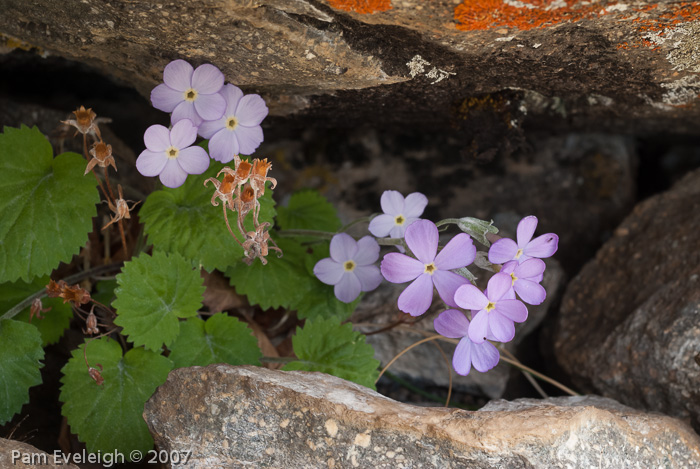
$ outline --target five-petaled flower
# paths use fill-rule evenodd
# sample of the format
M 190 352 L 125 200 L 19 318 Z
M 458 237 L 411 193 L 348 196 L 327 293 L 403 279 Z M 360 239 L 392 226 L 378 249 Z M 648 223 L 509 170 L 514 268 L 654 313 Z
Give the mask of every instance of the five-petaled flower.
M 454 300 L 459 307 L 477 312 L 472 318 L 468 333 L 472 342 L 479 344 L 488 338 L 502 342 L 507 342 L 513 339 L 515 333 L 514 322 L 522 322 L 527 319 L 528 313 L 526 306 L 519 300 L 513 299 L 511 291 L 512 279 L 508 273 L 497 273 L 490 278 L 486 291 L 482 292 L 472 284 L 467 284 L 458 288 L 454 296 Z
M 175 60 L 167 65 L 164 70 L 163 79 L 164 83 L 157 86 L 151 91 L 151 101 L 154 107 L 165 112 L 171 112 L 171 122 L 174 124 L 183 119 L 189 119 L 195 126 L 199 126 L 203 121 L 220 119 L 226 108 L 226 102 L 224 98 L 219 92 L 224 85 L 225 76 L 216 66 L 209 64 L 204 64 L 195 69 L 190 64 L 183 60 Z
M 498 350 L 494 345 L 487 341 L 480 343 L 475 343 L 469 338 L 468 333 L 470 323 L 463 313 L 454 309 L 450 309 L 441 313 L 434 321 L 434 329 L 440 334 L 446 337 L 451 338 L 460 339 L 453 356 L 453 367 L 458 374 L 465 376 L 469 374 L 472 366 L 479 372 L 485 372 L 493 368 L 498 364 L 500 357 Z
M 199 129 L 199 135 L 209 140 L 208 148 L 212 158 L 226 164 L 239 154 L 248 155 L 252 154 L 263 141 L 263 132 L 260 124 L 268 113 L 268 109 L 263 99 L 258 94 L 246 95 L 237 87 L 227 83 L 219 93 L 226 99 L 226 108 L 223 116 L 216 120 L 210 120 L 202 123 Z
M 421 193 L 417 192 L 408 195 L 405 199 L 398 191 L 389 190 L 383 193 L 380 200 L 381 207 L 384 213 L 377 216 L 372 219 L 369 225 L 369 230 L 375 237 L 383 237 L 390 236 L 396 238 L 402 238 L 407 227 L 415 221 L 419 219 L 428 203 L 427 197 Z
M 413 281 L 399 296 L 398 305 L 399 309 L 414 316 L 418 316 L 426 312 L 432 303 L 434 285 L 443 301 L 449 306 L 456 307 L 454 295 L 458 288 L 468 282 L 465 278 L 451 271 L 472 264 L 476 255 L 476 249 L 470 236 L 465 233 L 457 234 L 438 254 L 438 230 L 435 224 L 427 220 L 417 220 L 406 229 L 405 238 L 408 248 L 415 254 L 416 259 L 400 253 L 390 253 L 385 256 L 381 264 L 381 271 L 384 278 L 393 283 L 402 283 Z
M 144 134 L 144 142 L 147 149 L 140 154 L 135 164 L 141 174 L 148 177 L 159 176 L 162 183 L 167 187 L 174 188 L 181 186 L 185 181 L 188 174 L 201 174 L 209 167 L 209 158 L 205 150 L 198 146 L 191 146 L 197 137 L 197 129 L 189 119 L 183 119 L 174 124 L 171 130 L 161 125 L 154 125 L 149 127 Z
M 546 265 L 541 259 L 531 258 L 520 264 L 516 261 L 510 261 L 504 264 L 500 272 L 509 274 L 512 279 L 512 286 L 514 290 L 520 297 L 522 301 L 531 305 L 538 305 L 542 303 L 546 297 L 546 290 L 539 283 L 542 279 Z
M 503 238 L 493 243 L 489 250 L 488 257 L 489 261 L 493 264 L 503 264 L 514 259 L 521 263 L 531 258 L 547 258 L 553 255 L 557 251 L 559 237 L 553 233 L 548 233 L 538 237 L 533 240 L 532 238 L 538 223 L 538 219 L 534 216 L 529 216 L 522 219 L 519 223 L 517 229 L 517 243 L 509 238 Z
M 355 300 L 361 292 L 368 292 L 378 287 L 382 280 L 379 268 L 374 265 L 379 255 L 379 245 L 373 237 L 366 236 L 356 241 L 349 235 L 345 233 L 340 233 L 333 236 L 330 245 L 330 258 L 322 259 L 315 264 L 313 271 L 317 278 L 322 282 L 329 285 L 334 285 L 335 296 L 342 302 L 349 303 Z

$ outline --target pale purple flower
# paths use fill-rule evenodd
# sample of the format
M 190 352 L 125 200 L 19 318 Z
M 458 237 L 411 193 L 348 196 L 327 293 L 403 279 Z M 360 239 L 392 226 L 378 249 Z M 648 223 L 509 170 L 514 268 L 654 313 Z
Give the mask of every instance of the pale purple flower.
M 546 267 L 545 263 L 541 259 L 531 258 L 520 264 L 516 261 L 510 261 L 504 264 L 500 272 L 509 274 L 512 279 L 512 288 L 520 297 L 522 301 L 531 305 L 539 305 L 546 299 L 546 290 L 539 283 L 543 277 L 543 273 Z
M 380 201 L 382 209 L 384 213 L 379 215 L 372 219 L 369 225 L 369 230 L 375 237 L 383 237 L 390 236 L 394 238 L 403 238 L 406 228 L 415 221 L 419 219 L 428 203 L 427 197 L 421 193 L 416 192 L 408 195 L 405 199 L 398 191 L 388 190 L 383 192 Z
M 511 290 L 512 280 L 509 274 L 503 273 L 497 273 L 489 280 L 487 290 L 482 293 L 478 288 L 471 284 L 462 285 L 455 293 L 455 301 L 460 308 L 479 311 L 472 318 L 469 328 L 469 338 L 476 343 L 483 343 L 485 339 L 491 337 L 500 342 L 507 342 L 513 339 L 515 333 L 514 322 L 522 322 L 527 319 L 528 313 L 526 306 L 519 300 L 512 298 Z
M 366 292 L 376 289 L 382 281 L 382 277 L 377 266 L 373 265 L 379 257 L 379 246 L 374 238 L 366 236 L 356 241 L 349 235 L 345 233 L 340 233 L 333 236 L 330 245 L 330 258 L 321 259 L 314 267 L 313 272 L 320 281 L 329 285 L 334 285 L 335 296 L 342 302 L 349 303 L 355 300 L 362 291 Z
M 534 216 L 529 216 L 522 219 L 519 223 L 517 229 L 517 243 L 509 238 L 503 238 L 493 243 L 489 250 L 488 257 L 489 261 L 493 264 L 502 264 L 511 260 L 516 260 L 521 263 L 531 258 L 547 258 L 553 255 L 557 251 L 559 238 L 556 234 L 552 233 L 545 234 L 538 237 L 533 240 L 532 238 L 538 223 L 538 219 Z
M 202 174 L 209 166 L 209 157 L 204 149 L 198 146 L 192 146 L 197 136 L 197 129 L 190 120 L 184 119 L 176 123 L 171 130 L 161 125 L 154 125 L 149 127 L 144 134 L 144 142 L 147 149 L 142 152 L 137 159 L 136 166 L 139 172 L 143 175 L 149 177 L 159 176 L 162 183 L 167 187 L 174 188 L 181 186 L 184 182 L 188 174 Z
M 183 119 L 190 119 L 195 126 L 199 126 L 204 120 L 215 120 L 221 117 L 226 107 L 225 98 L 218 93 L 223 88 L 225 76 L 218 68 L 210 64 L 204 64 L 195 69 L 186 61 L 178 59 L 168 64 L 164 69 L 163 78 L 164 83 L 154 88 L 151 93 L 151 101 L 154 107 L 165 112 L 171 112 L 171 122 L 174 124 Z
M 223 115 L 218 119 L 205 122 L 199 127 L 199 134 L 204 138 L 209 139 L 209 151 L 212 158 L 223 163 L 229 163 L 237 154 L 249 155 L 253 153 L 263 141 L 263 132 L 260 124 L 268 113 L 268 109 L 263 99 L 257 94 L 246 95 L 237 87 L 228 83 L 220 92 L 226 101 L 226 107 Z
M 500 357 L 499 351 L 494 345 L 487 341 L 480 343 L 475 343 L 469 338 L 468 333 L 470 323 L 463 313 L 454 309 L 450 309 L 441 313 L 434 321 L 434 327 L 437 332 L 442 335 L 449 338 L 461 339 L 455 350 L 452 363 L 455 370 L 458 374 L 465 376 L 469 374 L 472 366 L 479 372 L 485 372 L 493 368 L 498 364 Z
M 398 306 L 400 310 L 415 316 L 425 313 L 432 303 L 434 285 L 442 300 L 449 306 L 456 307 L 454 295 L 458 288 L 468 282 L 465 278 L 451 271 L 472 264 L 476 255 L 476 249 L 470 236 L 465 233 L 458 234 L 437 254 L 438 230 L 435 224 L 427 220 L 417 220 L 406 229 L 405 238 L 408 248 L 415 254 L 416 259 L 400 253 L 390 253 L 384 256 L 381 266 L 382 276 L 392 283 L 412 282 L 401 294 L 398 299 Z

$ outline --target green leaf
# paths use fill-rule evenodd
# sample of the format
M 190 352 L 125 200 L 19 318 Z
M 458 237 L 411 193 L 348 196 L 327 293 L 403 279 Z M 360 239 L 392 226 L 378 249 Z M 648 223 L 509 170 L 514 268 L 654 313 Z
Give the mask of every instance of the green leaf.
M 30 323 L 40 331 L 43 347 L 57 342 L 68 327 L 73 314 L 70 304 L 64 304 L 62 298 L 42 298 L 44 308 L 51 308 L 49 312 L 41 313 L 44 319 L 34 318 Z M 49 283 L 49 276 L 36 278 L 32 283 L 18 282 L 0 284 L 0 315 L 43 288 Z M 30 307 L 27 307 L 14 318 L 29 324 L 30 312 Z
M 101 280 L 96 283 L 95 288 L 95 292 L 91 295 L 93 299 L 101 303 L 106 306 L 110 306 L 115 296 L 115 290 L 117 287 L 117 282 L 116 277 L 115 279 Z
M 61 412 L 67 419 L 72 431 L 78 434 L 80 440 L 86 443 L 88 452 L 110 452 L 118 450 L 128 456 L 131 451 L 138 450 L 144 454 L 153 448 L 153 440 L 142 416 L 144 405 L 159 385 L 164 383 L 173 364 L 167 358 L 139 347 L 132 349 L 123 356 L 121 348 L 118 343 L 107 338 L 101 338 L 82 345 L 72 352 L 72 356 L 62 370 L 60 399 L 64 404 Z M 86 355 L 90 366 L 98 370 L 102 366 L 101 376 L 105 379 L 101 386 L 89 376 L 83 352 L 87 345 Z
M 117 277 L 118 287 L 115 291 L 117 298 L 112 304 L 117 311 L 116 324 L 123 327 L 123 331 L 136 346 L 143 345 L 148 349 L 158 351 L 163 344 L 168 345 L 173 341 L 180 331 L 179 318 L 193 317 L 201 307 L 204 290 L 203 281 L 198 270 L 193 269 L 190 263 L 177 253 L 167 254 L 157 251 L 152 256 L 142 255 L 130 262 L 126 262 L 122 271 Z
M 34 277 L 48 274 L 61 262 L 68 262 L 86 242 L 88 233 L 92 230 L 92 217 L 96 215 L 95 204 L 99 203 L 99 195 L 96 189 L 96 179 L 91 175 L 83 176 L 87 162 L 79 154 L 65 153 L 55 158 L 50 144 L 37 128 L 22 127 L 21 129 L 6 127 L 0 137 L 0 241 L 0 282 L 15 281 L 20 278 L 29 283 Z
M 365 336 L 358 332 L 353 331 L 351 323 L 342 325 L 337 318 L 331 318 L 307 321 L 303 329 L 297 328 L 296 335 L 292 338 L 294 351 L 299 360 L 288 364 L 282 369 L 287 371 L 296 370 L 317 371 L 329 374 L 375 389 L 374 383 L 378 377 L 378 371 L 379 361 L 373 358 L 374 352 L 372 347 L 365 343 Z
M 44 356 L 40 335 L 36 328 L 24 322 L 6 319 L 0 321 L 0 425 L 3 425 L 11 419 L 14 414 L 20 411 L 23 405 L 29 401 L 29 388 L 42 382 L 40 369 L 43 365 L 39 362 Z
M 216 269 L 223 271 L 228 267 L 237 263 L 243 256 L 243 250 L 231 236 L 226 226 L 221 202 L 218 207 L 212 206 L 211 199 L 215 189 L 211 182 L 204 188 L 204 182 L 211 177 L 215 177 L 223 165 L 213 161 L 208 170 L 202 175 L 191 175 L 181 187 L 174 189 L 167 188 L 150 193 L 138 215 L 145 225 L 144 229 L 150 240 L 157 248 L 171 252 L 177 252 L 209 271 Z M 259 221 L 272 223 L 275 213 L 272 192 L 269 188 L 259 200 L 261 205 Z M 236 227 L 236 213 L 229 210 L 228 215 L 231 228 L 242 243 L 244 240 Z M 249 213 L 245 221 L 245 229 L 253 230 L 252 213 Z
M 277 222 L 282 229 L 294 229 L 313 230 L 335 232 L 341 227 L 341 223 L 338 217 L 335 209 L 324 197 L 314 190 L 303 190 L 292 195 L 287 206 L 278 208 Z
M 215 363 L 227 363 L 233 365 L 258 365 L 261 354 L 256 338 L 252 335 L 246 324 L 235 318 L 222 313 L 218 313 L 210 317 L 206 322 L 199 318 L 191 318 L 181 324 L 181 331 L 170 348 L 171 352 L 169 357 L 175 368 L 193 366 L 205 366 Z

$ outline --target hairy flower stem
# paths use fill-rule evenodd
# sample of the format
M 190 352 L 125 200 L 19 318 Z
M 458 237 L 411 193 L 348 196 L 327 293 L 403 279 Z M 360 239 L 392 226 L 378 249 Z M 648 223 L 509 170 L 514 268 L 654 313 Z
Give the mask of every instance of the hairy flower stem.
M 228 230 L 231 235 L 241 247 L 243 247 L 242 243 L 241 243 L 231 229 L 227 215 L 226 204 L 222 204 L 223 211 L 226 225 Z
M 129 255 L 123 225 L 123 221 L 120 217 L 117 221 L 121 238 L 124 254 L 124 258 L 127 259 Z M 115 196 L 109 180 L 108 172 L 108 168 L 105 166 L 104 171 L 105 181 L 109 191 L 110 196 L 115 207 L 117 204 Z
M 91 171 L 93 174 L 101 190 L 105 197 L 109 202 L 110 198 L 102 183 L 100 179 L 97 175 L 93 168 Z M 90 159 L 88 155 L 87 142 L 87 137 L 86 133 L 83 133 L 83 146 L 84 156 L 88 162 Z M 114 201 L 114 197 L 112 195 L 112 201 Z

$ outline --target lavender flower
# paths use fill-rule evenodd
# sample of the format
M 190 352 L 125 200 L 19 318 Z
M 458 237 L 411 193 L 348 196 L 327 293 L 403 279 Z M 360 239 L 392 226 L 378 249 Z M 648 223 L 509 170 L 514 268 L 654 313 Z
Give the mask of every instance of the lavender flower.
M 321 259 L 314 267 L 314 273 L 320 281 L 329 285 L 334 285 L 335 296 L 342 302 L 349 303 L 356 299 L 362 291 L 371 291 L 378 287 L 382 280 L 379 270 L 374 264 L 379 257 L 379 246 L 374 238 L 366 236 L 356 242 L 352 237 L 344 233 L 340 233 L 333 237 L 330 244 L 330 258 Z
M 224 75 L 218 68 L 210 64 L 204 64 L 195 69 L 190 64 L 183 60 L 175 60 L 167 65 L 164 70 L 163 79 L 164 83 L 154 88 L 151 93 L 151 101 L 154 107 L 165 112 L 172 112 L 171 121 L 174 124 L 183 119 L 190 119 L 195 126 L 199 126 L 204 120 L 215 120 L 221 117 L 226 107 L 225 99 L 219 93 L 224 84 Z
M 538 223 L 538 219 L 534 216 L 529 216 L 522 219 L 519 223 L 517 229 L 517 242 L 507 238 L 503 238 L 493 243 L 489 250 L 488 257 L 489 261 L 493 264 L 502 264 L 511 260 L 516 260 L 521 263 L 531 258 L 546 258 L 551 256 L 557 251 L 559 238 L 555 233 L 548 233 L 531 240 Z
M 185 119 L 177 122 L 170 130 L 163 126 L 157 125 L 149 126 L 144 135 L 144 142 L 147 149 L 140 154 L 136 162 L 136 167 L 141 174 L 148 177 L 159 176 L 162 183 L 167 187 L 174 188 L 181 186 L 184 182 L 188 174 L 201 174 L 208 168 L 210 159 L 205 150 L 198 146 L 191 146 L 197 137 L 197 129 L 190 120 Z
M 512 279 L 512 287 L 524 302 L 533 305 L 538 305 L 542 303 L 546 297 L 546 290 L 539 283 L 543 277 L 543 273 L 546 267 L 545 263 L 541 259 L 533 258 L 520 264 L 516 261 L 510 261 L 504 264 L 500 272 L 509 274 Z
M 463 277 L 449 270 L 463 268 L 472 263 L 476 254 L 476 249 L 470 236 L 464 233 L 457 234 L 436 256 L 438 244 L 438 228 L 429 220 L 417 220 L 406 229 L 405 240 L 410 250 L 416 255 L 416 259 L 400 253 L 390 253 L 385 256 L 381 264 L 381 271 L 384 278 L 393 283 L 401 283 L 413 281 L 400 295 L 398 301 L 399 309 L 414 316 L 422 315 L 430 306 L 432 302 L 434 285 L 443 301 L 450 306 L 455 307 L 454 295 L 458 288 L 469 282 Z
M 406 228 L 420 217 L 428 203 L 426 196 L 421 193 L 416 192 L 408 195 L 405 199 L 398 191 L 389 190 L 383 192 L 380 201 L 382 209 L 384 213 L 379 215 L 372 219 L 369 225 L 369 230 L 375 237 L 383 237 L 390 236 L 396 238 L 403 238 Z
M 526 321 L 528 314 L 526 306 L 520 300 L 508 298 L 512 283 L 511 275 L 504 273 L 497 273 L 489 280 L 487 290 L 483 293 L 472 284 L 463 285 L 457 289 L 454 299 L 458 306 L 466 309 L 479 311 L 472 318 L 468 333 L 470 339 L 477 344 L 483 343 L 487 336 L 501 342 L 508 342 L 515 336 L 514 323 Z
M 223 163 L 231 161 L 238 154 L 250 155 L 255 151 L 263 140 L 263 132 L 260 124 L 268 113 L 268 109 L 263 99 L 258 94 L 246 95 L 237 87 L 228 83 L 220 92 L 226 102 L 226 107 L 223 115 L 219 119 L 203 122 L 199 129 L 199 134 L 204 138 L 210 139 L 209 144 L 209 151 L 212 158 Z
M 452 338 L 461 339 L 456 348 L 453 357 L 453 367 L 458 374 L 465 376 L 469 374 L 472 366 L 479 372 L 485 372 L 493 368 L 498 364 L 500 357 L 498 350 L 494 345 L 487 341 L 480 343 L 475 343 L 469 338 L 468 333 L 470 323 L 463 313 L 454 309 L 450 309 L 441 313 L 434 321 L 434 327 L 437 332 L 445 337 Z

